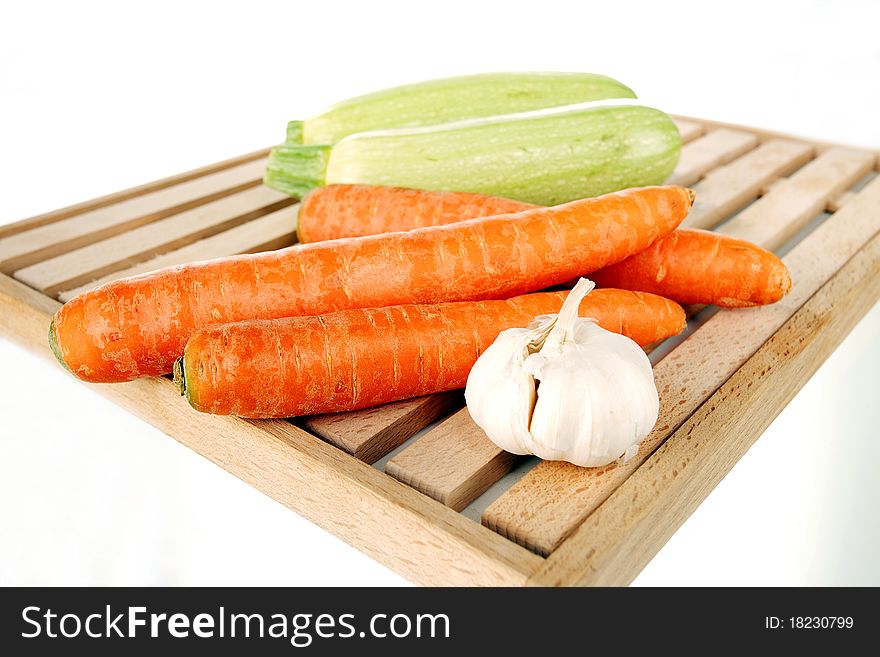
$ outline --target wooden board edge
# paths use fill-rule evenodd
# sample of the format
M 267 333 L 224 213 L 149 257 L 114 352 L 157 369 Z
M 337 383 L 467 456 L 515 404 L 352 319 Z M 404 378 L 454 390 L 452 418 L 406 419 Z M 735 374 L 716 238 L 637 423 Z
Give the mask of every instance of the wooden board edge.
M 85 212 L 130 199 L 143 194 L 160 190 L 210 174 L 214 173 L 267 156 L 271 148 L 264 148 L 218 162 L 193 169 L 177 174 L 115 192 L 10 223 L 0 225 L 0 238 L 45 225 Z
M 750 131 L 761 136 L 768 139 L 777 137 L 797 140 L 816 145 L 821 149 L 823 149 L 839 145 L 830 143 L 818 141 L 800 136 L 795 136 L 753 128 L 741 125 L 718 122 L 703 120 L 705 119 L 692 119 L 688 117 L 680 117 L 684 120 L 693 121 L 698 121 L 706 126 L 717 127 L 725 127 Z M 567 541 L 556 551 L 550 555 L 550 558 L 545 562 L 538 557 L 539 561 L 537 562 L 532 561 L 532 564 L 538 564 L 538 570 L 536 570 L 534 576 L 529 579 L 530 583 L 537 584 L 541 584 L 548 583 L 552 577 L 549 580 L 546 574 L 547 573 L 556 568 L 556 556 L 565 548 L 568 541 Z M 29 222 L 43 218 L 50 217 L 48 220 L 41 222 L 44 223 L 50 223 L 55 220 L 55 219 L 50 216 L 67 210 L 73 208 L 73 215 L 78 211 L 83 211 L 76 209 L 80 206 L 70 206 L 70 208 L 66 208 L 36 217 L 0 227 L 0 235 L 3 235 L 6 230 L 13 226 L 19 225 L 24 223 L 27 224 L 26 228 L 30 228 L 31 226 Z M 151 191 L 148 189 L 143 189 L 153 184 L 161 183 L 163 181 L 157 181 L 157 183 L 150 183 L 121 192 L 97 199 L 93 202 L 98 202 L 104 199 L 110 199 L 107 204 L 115 202 L 122 199 L 115 198 L 120 194 L 125 194 L 126 192 L 133 191 L 133 195 L 147 191 Z M 586 584 L 607 583 L 588 576 L 569 577 L 564 581 L 560 580 L 555 583 L 584 583 Z M 192 176 L 195 177 L 218 170 L 222 170 L 221 163 L 218 163 L 201 169 L 192 170 L 195 172 L 202 172 L 200 173 L 196 173 Z M 7 281 L 2 279 L 9 279 L 9 277 L 4 276 L 0 276 L 0 308 L 4 308 L 4 302 L 3 295 Z M 674 525 L 669 533 L 670 537 L 674 531 L 687 517 L 703 498 L 700 498 L 686 514 L 682 517 L 681 521 Z M 657 550 L 667 541 L 669 536 L 657 538 L 646 534 L 648 543 L 649 542 L 663 541 L 658 543 Z M 754 358 L 764 350 L 767 346 L 769 344 L 774 341 L 777 337 L 785 328 L 789 324 L 787 322 L 785 326 L 776 333 L 772 339 L 759 350 L 753 357 Z M 843 270 L 839 272 L 833 277 L 811 298 L 811 300 L 822 293 L 825 288 L 832 284 L 832 283 Z M 32 293 L 38 297 L 41 297 L 42 300 L 38 301 L 37 305 L 47 303 L 51 304 L 54 303 L 52 300 L 28 289 L 28 293 Z M 229 160 L 229 166 L 233 166 L 236 164 L 248 161 L 247 156 L 241 156 L 238 158 L 234 158 L 233 160 Z M 627 579 L 625 576 L 614 581 L 618 583 L 630 581 L 641 568 L 640 566 L 639 569 Z M 529 567 L 519 568 L 515 569 L 517 573 L 517 577 L 524 573 L 529 574 Z M 661 450 L 666 450 L 665 446 L 658 449 L 647 463 L 653 463 L 654 457 L 661 453 Z M 574 539 L 580 532 L 580 529 L 591 520 L 589 518 L 582 525 L 568 540 Z M 14 322 L 14 318 L 9 318 L 8 322 L 3 321 L 3 319 L 0 319 L 0 330 L 4 329 L 6 324 L 9 322 Z M 694 421 L 697 416 L 704 411 L 705 403 L 703 408 L 702 406 L 693 417 L 688 420 L 688 423 Z M 875 153 L 878 151 L 860 146 L 854 146 L 854 148 Z M 174 180 L 178 176 L 174 176 L 165 180 L 173 181 L 168 183 L 169 185 L 182 181 Z M 258 157 L 266 152 L 265 148 L 264 150 L 254 152 L 254 158 Z M 376 556 L 366 550 L 363 550 L 381 562 L 385 563 L 382 558 Z M 849 327 L 845 329 L 843 335 L 850 330 L 851 326 L 854 325 L 858 318 L 854 319 Z M 756 438 L 752 437 L 751 441 L 746 445 L 742 451 L 743 454 L 747 450 L 752 441 Z M 860 255 L 867 247 L 867 244 L 853 258 L 854 259 Z M 740 458 L 742 454 L 739 454 L 731 464 L 730 462 L 730 467 Z M 811 374 L 811 371 L 802 382 L 798 385 L 802 385 Z M 792 322 L 798 315 L 797 313 L 788 321 Z M 45 306 L 43 309 L 47 312 L 51 312 L 51 310 L 45 310 L 51 306 Z M 875 169 L 878 163 L 880 163 L 880 160 L 875 160 Z M 751 362 L 751 358 L 743 368 L 747 367 Z M 673 508 L 670 513 L 679 511 L 677 509 Z M 92 202 L 87 202 L 79 205 L 87 205 Z M 772 416 L 767 422 L 767 425 L 772 420 Z M 669 439 L 671 440 L 678 434 L 675 434 Z M 320 520 L 316 520 L 317 524 L 321 524 Z M 655 549 L 651 554 L 657 553 Z M 817 368 L 821 362 L 816 364 Z M 803 308 L 797 312 L 802 312 Z M 188 174 L 179 174 L 183 176 Z M 101 205 L 97 205 L 96 207 L 101 207 Z M 782 404 L 783 407 L 787 401 Z M 439 582 L 430 582 L 434 584 Z M 644 563 L 651 558 L 649 557 Z M 838 340 L 842 339 L 842 335 Z M 334 529 L 334 533 L 338 533 Z M 156 188 L 161 190 L 161 187 Z M 867 311 L 867 308 L 862 314 Z M 601 508 L 596 513 L 602 510 Z M 89 209 L 87 206 L 85 209 Z M 741 372 L 737 372 L 738 375 Z M 260 486 L 254 486 L 258 488 Z M 597 557 L 591 557 L 592 559 Z M 712 399 L 709 400 L 711 403 Z M 391 567 L 394 568 L 393 564 Z M 16 283 L 18 285 L 22 285 L 17 283 Z M 718 480 L 720 481 L 720 476 Z
M 521 586 L 541 564 L 543 559 L 334 447 L 307 432 L 284 421 L 251 421 L 225 416 L 198 415 L 184 404 L 170 380 L 150 377 L 123 384 L 94 385 L 94 389 L 255 488 L 303 516 L 415 583 L 430 585 L 492 585 Z M 4 275 L 0 275 L 0 332 L 39 355 L 51 358 L 46 337 L 50 316 L 61 304 Z
M 880 299 L 880 234 L 876 234 L 833 276 L 659 448 L 549 556 L 527 583 L 532 586 L 622 586 L 631 582 L 726 475 L 872 306 Z M 735 413 L 730 411 L 747 403 L 757 410 L 753 413 Z

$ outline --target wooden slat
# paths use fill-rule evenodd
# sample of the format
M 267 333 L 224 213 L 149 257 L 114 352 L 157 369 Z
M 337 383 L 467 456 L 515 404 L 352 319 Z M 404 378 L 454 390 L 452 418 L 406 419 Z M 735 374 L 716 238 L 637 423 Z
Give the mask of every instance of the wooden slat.
M 461 511 L 517 465 L 521 458 L 502 450 L 488 439 L 482 429 L 475 424 L 466 408 L 462 408 L 388 461 L 385 470 L 387 474 L 456 510 Z
M 709 171 L 721 164 L 725 164 L 758 146 L 758 137 L 748 132 L 726 129 L 717 129 L 685 145 L 682 149 L 679 162 L 667 183 L 689 186 L 697 182 Z
M 493 484 L 512 467 L 515 461 L 488 440 L 482 430 L 473 423 L 464 410 L 449 427 L 441 425 L 407 447 L 389 461 L 386 472 L 433 497 L 456 508 L 463 508 Z M 797 165 L 810 155 L 811 147 L 791 142 L 769 142 L 730 165 L 731 174 L 723 177 L 709 189 L 719 190 L 714 198 L 724 203 L 720 183 L 726 181 L 733 187 L 725 193 L 742 196 L 742 190 L 750 185 L 753 190 L 779 172 Z M 758 175 L 749 175 L 751 170 L 739 164 L 748 158 L 748 167 L 756 167 L 759 171 Z M 786 214 L 772 219 L 785 223 Z M 789 217 L 793 222 L 800 217 Z
M 386 466 L 386 473 L 456 510 L 462 510 L 499 480 L 519 462 L 520 458 L 497 447 L 473 421 L 467 409 L 463 408 L 390 459 Z
M 104 276 L 75 288 L 63 291 L 56 296 L 64 302 L 96 286 L 119 279 L 170 266 L 232 255 L 272 250 L 287 247 L 295 243 L 295 208 L 286 207 L 272 213 L 177 249 Z
M 380 562 L 418 583 L 446 585 L 522 585 L 542 562 L 541 558 L 502 538 L 469 519 L 424 496 L 285 421 L 248 421 L 232 417 L 196 413 L 185 403 L 170 380 L 160 377 L 92 388 L 282 504 L 337 535 Z M 0 274 L 0 332 L 44 356 L 49 353 L 45 335 L 50 317 L 60 304 L 8 277 Z M 39 418 L 33 418 L 35 430 L 39 428 Z
M 391 403 L 358 411 L 313 416 L 303 419 L 303 426 L 320 437 L 366 463 L 373 463 L 400 445 L 428 425 L 457 407 L 463 405 L 463 398 L 460 391 L 450 391 Z
M 743 125 L 722 121 L 710 120 L 681 115 L 672 115 L 671 117 L 676 124 L 683 122 L 697 122 L 703 125 L 706 131 L 722 128 L 727 128 L 739 130 L 746 130 L 757 135 L 762 143 L 777 139 L 790 140 L 802 142 L 808 142 L 814 147 L 816 154 L 820 154 L 829 148 L 840 147 L 858 149 L 865 147 L 854 144 L 845 144 L 837 142 L 830 142 L 799 134 L 788 133 L 788 132 Z M 880 150 L 875 152 L 880 159 Z
M 658 363 L 654 370 L 661 401 L 660 422 L 643 442 L 636 457 L 625 464 L 613 464 L 603 468 L 587 469 L 557 462 L 542 462 L 494 502 L 484 513 L 483 522 L 503 535 L 542 554 L 549 554 L 661 444 L 840 268 L 880 229 L 880 179 L 875 179 L 844 208 L 829 218 L 807 238 L 794 247 L 784 259 L 795 283 L 790 293 L 779 303 L 766 307 L 720 311 Z
M 386 473 L 456 510 L 461 510 L 510 470 L 520 458 L 496 447 L 473 421 L 465 407 L 391 459 L 386 465 Z
M 307 516 L 408 577 L 425 583 L 472 584 L 569 583 L 626 583 L 719 478 L 718 473 L 735 461 L 772 415 L 759 404 L 769 393 L 778 410 L 829 352 L 832 344 L 877 295 L 879 247 L 876 238 L 871 248 L 860 253 L 785 324 L 780 334 L 799 319 L 788 337 L 775 336 L 758 354 L 776 344 L 763 362 L 754 356 L 726 383 L 657 451 L 663 471 L 654 457 L 622 486 L 545 561 L 486 530 L 473 532 L 474 523 L 461 523 L 462 518 L 375 471 L 371 474 L 353 460 L 286 423 L 260 423 L 196 415 L 173 408 L 180 400 L 163 379 L 96 387 L 281 502 Z M 775 318 L 782 308 L 791 308 L 806 279 L 824 283 L 828 275 L 827 257 L 836 262 L 863 237 L 865 221 L 877 221 L 880 194 L 875 180 L 859 193 L 836 193 L 824 202 L 830 212 L 843 207 L 829 222 L 845 216 L 852 225 L 824 226 L 785 257 L 796 276 L 796 289 L 780 305 L 758 310 L 723 311 L 715 317 L 770 312 Z M 813 151 L 765 174 L 756 191 L 747 177 L 729 174 L 732 167 L 763 149 L 764 145 L 717 172 L 729 172 L 712 186 L 704 185 L 715 173 L 697 185 L 715 223 L 727 216 L 718 206 L 728 205 L 727 215 L 762 195 L 771 199 L 792 183 L 780 179 L 811 159 Z M 4 276 L 0 276 L 0 332 L 11 334 L 46 356 L 45 323 L 58 304 Z M 710 367 L 719 348 L 726 355 L 728 329 L 715 327 L 715 339 L 702 338 L 702 349 L 685 350 L 690 338 L 660 364 L 675 355 L 684 363 L 709 357 L 701 366 Z M 811 211 L 828 180 L 820 176 L 817 187 L 802 183 L 801 193 L 788 192 L 801 217 Z M 695 447 L 687 434 L 693 428 L 704 448 L 688 467 L 688 477 L 674 473 L 676 459 L 688 458 Z M 687 120 L 679 122 L 685 142 L 724 125 L 697 122 L 687 136 Z M 463 499 L 478 494 L 459 480 L 446 500 L 457 507 Z M 863 286 L 853 279 L 843 286 L 834 284 L 858 259 Z M 825 239 L 821 251 L 803 252 L 804 246 L 819 234 Z M 568 497 L 589 497 L 597 492 L 589 487 L 567 491 Z M 655 499 L 632 501 L 630 492 L 649 489 Z M 742 399 L 755 406 L 755 414 L 743 413 Z M 569 509 L 551 506 L 542 513 L 566 513 Z M 761 133 L 762 142 L 778 141 L 778 135 Z M 209 242 L 220 235 L 184 247 L 177 252 Z M 450 437 L 464 437 L 461 427 L 450 432 Z M 753 206 L 770 208 L 766 197 Z M 830 146 L 818 146 L 814 152 L 824 154 Z M 772 379 L 780 370 L 788 373 L 783 379 Z M 774 386 L 782 386 L 784 393 L 772 395 Z M 712 318 L 693 338 L 717 321 Z M 683 441 L 678 451 L 671 450 L 677 439 Z M 724 437 L 746 433 L 739 441 Z M 266 443 L 265 434 L 282 444 Z M 827 292 L 821 306 L 813 302 Z M 791 258 L 804 257 L 795 267 Z M 674 424 L 677 408 L 669 416 Z M 774 218 L 767 208 L 761 214 Z
M 719 228 L 719 232 L 735 237 L 750 240 L 770 250 L 778 249 L 821 212 L 831 200 L 866 175 L 874 165 L 874 155 L 870 152 L 839 148 L 831 148 L 791 176 L 771 188 L 761 201 L 747 208 Z M 784 222 L 777 221 L 778 216 L 785 216 L 788 220 Z
M 266 158 L 270 149 L 264 148 L 259 150 L 226 160 L 116 192 L 18 221 L 0 226 L 0 239 L 10 235 L 58 221 L 81 213 L 121 202 L 140 195 L 169 187 L 257 159 Z
M 627 586 L 729 471 L 880 296 L 880 235 L 876 235 L 713 395 L 548 557 L 528 583 L 537 586 L 572 585 Z
M 293 204 L 294 198 L 260 185 L 171 216 L 89 245 L 65 253 L 14 272 L 14 277 L 41 291 L 53 296 L 60 290 L 69 289 L 116 271 L 161 253 L 169 251 Z M 294 224 L 294 217 L 291 213 L 290 224 Z
M 0 241 L 0 271 L 8 273 L 54 256 L 101 240 L 148 223 L 258 185 L 265 168 L 265 157 L 152 192 L 147 193 L 8 236 Z
M 687 143 L 699 137 L 704 134 L 705 130 L 702 124 L 694 120 L 687 120 L 673 119 L 679 131 L 683 143 Z
M 683 225 L 698 228 L 711 228 L 758 197 L 762 190 L 778 177 L 789 174 L 810 160 L 813 154 L 813 147 L 805 143 L 775 139 L 767 142 L 729 164 L 713 170 L 693 188 L 696 193 L 695 203 Z
M 826 211 L 830 213 L 834 213 L 843 207 L 847 203 L 855 197 L 856 193 L 852 191 L 846 191 L 830 199 L 826 207 Z

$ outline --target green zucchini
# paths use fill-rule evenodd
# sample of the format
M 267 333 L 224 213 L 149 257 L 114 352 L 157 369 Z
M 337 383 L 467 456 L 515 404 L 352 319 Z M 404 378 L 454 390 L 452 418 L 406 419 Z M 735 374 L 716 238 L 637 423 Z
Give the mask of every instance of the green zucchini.
M 520 112 L 610 98 L 635 98 L 633 91 L 621 83 L 602 75 L 583 73 L 492 73 L 434 80 L 390 88 L 344 101 L 305 121 L 291 121 L 288 125 L 287 144 L 334 144 L 350 134 L 380 129 L 426 126 L 467 119 Z
M 271 152 L 264 181 L 268 186 L 298 197 L 323 184 L 356 183 L 451 191 L 462 191 L 501 196 L 542 205 L 552 205 L 631 187 L 662 184 L 672 172 L 678 160 L 681 142 L 676 125 L 661 111 L 627 101 L 609 100 L 418 128 L 367 132 L 351 135 L 335 145 L 279 146 Z

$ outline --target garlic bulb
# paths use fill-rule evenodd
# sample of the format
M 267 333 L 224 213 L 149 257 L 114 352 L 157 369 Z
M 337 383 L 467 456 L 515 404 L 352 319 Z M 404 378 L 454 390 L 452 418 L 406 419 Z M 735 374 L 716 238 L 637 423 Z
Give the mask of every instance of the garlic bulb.
M 472 418 L 498 447 L 517 454 L 534 454 L 547 460 L 564 460 L 582 466 L 603 466 L 621 457 L 632 457 L 657 420 L 659 400 L 650 363 L 644 351 L 631 339 L 599 327 L 594 320 L 576 316 L 580 301 L 595 287 L 591 281 L 582 278 L 569 294 L 558 315 L 540 316 L 527 329 L 506 329 L 477 360 L 468 377 L 465 398 Z

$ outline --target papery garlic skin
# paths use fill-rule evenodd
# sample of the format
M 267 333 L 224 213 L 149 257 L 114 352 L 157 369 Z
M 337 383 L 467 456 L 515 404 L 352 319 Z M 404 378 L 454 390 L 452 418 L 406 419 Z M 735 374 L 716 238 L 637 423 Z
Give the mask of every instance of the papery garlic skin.
M 531 454 L 529 428 L 532 410 L 536 401 L 536 390 L 534 378 L 525 372 L 522 364 L 529 354 L 528 347 L 534 332 L 527 329 L 517 328 L 503 331 L 477 360 L 469 375 L 465 393 L 465 398 L 470 415 L 477 425 L 484 429 L 491 441 L 503 449 L 514 454 Z
M 592 282 L 582 279 L 571 292 L 558 316 L 539 317 L 530 328 L 505 330 L 477 361 L 469 376 L 465 396 L 472 417 L 494 443 L 507 451 L 518 454 L 530 453 L 549 460 L 564 460 L 578 465 L 592 467 L 605 465 L 633 451 L 655 425 L 659 411 L 659 400 L 650 363 L 642 348 L 627 337 L 602 329 L 591 319 L 577 318 L 576 311 L 581 299 L 593 288 Z
M 524 367 L 539 383 L 536 403 L 530 424 L 531 452 L 546 460 L 564 460 L 583 466 L 603 466 L 623 456 L 629 447 L 640 443 L 656 423 L 659 411 L 659 400 L 650 363 L 644 351 L 632 340 L 599 327 L 591 320 L 578 318 L 574 340 L 548 354 L 547 347 L 526 359 Z

